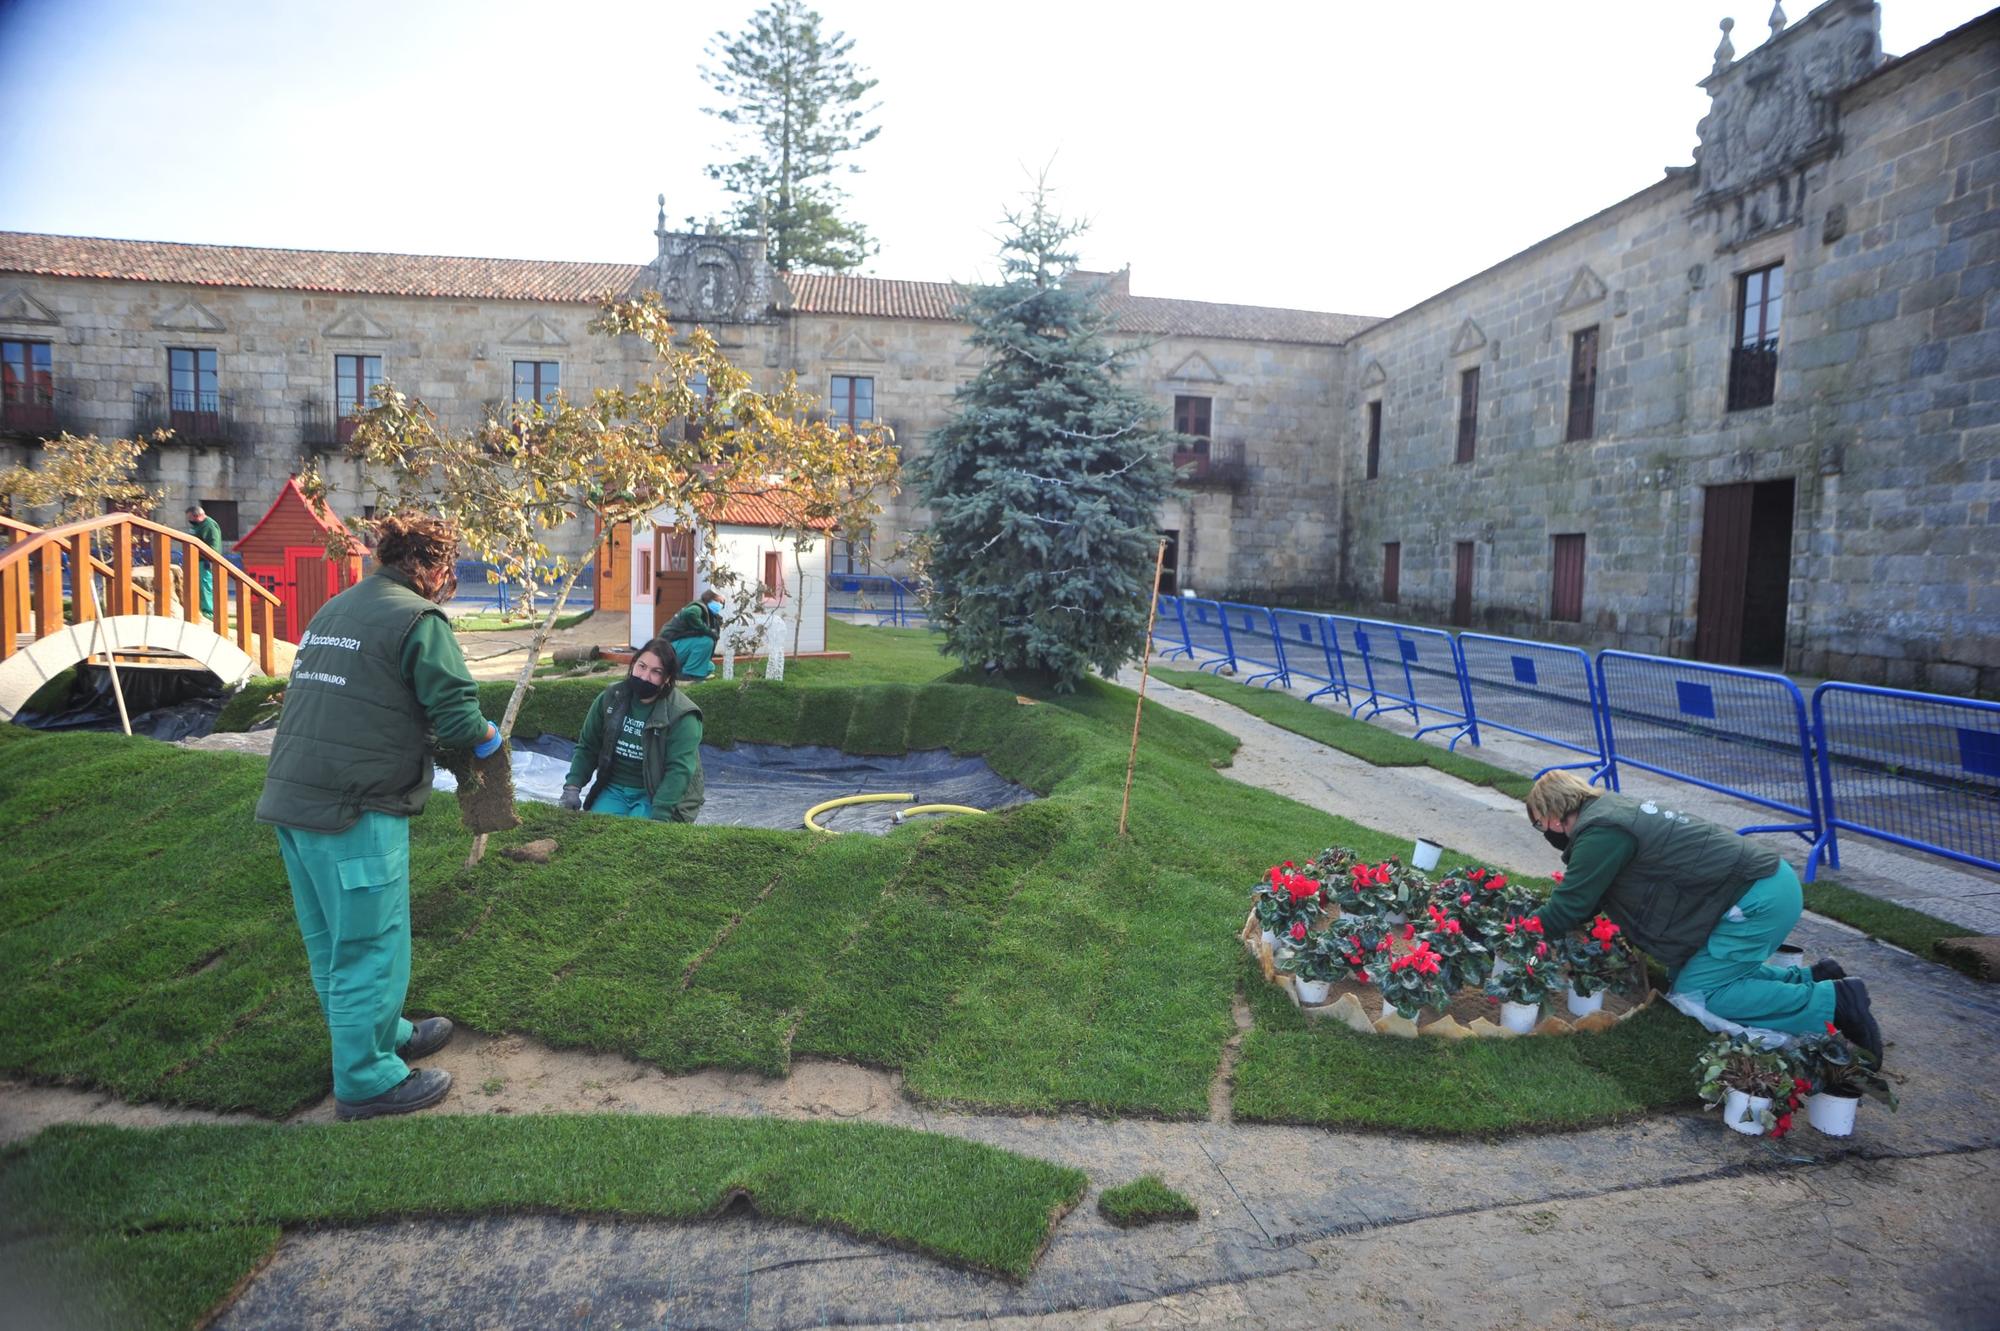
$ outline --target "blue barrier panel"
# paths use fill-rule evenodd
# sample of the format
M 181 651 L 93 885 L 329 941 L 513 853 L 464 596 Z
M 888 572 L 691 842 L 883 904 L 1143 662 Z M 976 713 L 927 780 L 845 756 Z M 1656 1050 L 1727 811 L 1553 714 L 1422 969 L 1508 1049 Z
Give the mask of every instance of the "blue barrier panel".
M 1157 594 L 1156 609 L 1152 640 L 1153 647 L 1165 661 L 1192 657 L 1193 652 L 1188 640 L 1187 628 L 1180 597 L 1166 594 Z
M 1457 637 L 1467 696 L 1478 724 L 1584 755 L 1585 761 L 1550 764 L 1535 775 L 1562 768 L 1588 768 L 1593 778 L 1604 771 L 1608 762 L 1604 749 L 1596 680 L 1588 654 L 1580 648 L 1463 632 Z
M 1183 598 L 1184 623 L 1189 647 L 1196 658 L 1206 656 L 1213 659 L 1198 660 L 1197 669 L 1221 671 L 1234 668 L 1235 664 L 1227 622 L 1221 606 L 1217 602 L 1196 598 Z
M 927 607 L 920 589 L 898 577 L 892 577 L 895 587 L 895 605 L 898 623 L 904 627 L 929 627 L 929 616 Z
M 1807 863 L 1810 879 L 1822 854 L 1838 868 L 1837 828 L 1851 831 L 1992 870 L 2000 870 L 2000 704 L 1830 681 L 1816 688 L 1812 701 L 1813 732 L 1817 740 L 1825 827 Z
M 1271 610 L 1265 607 L 1236 603 L 1220 602 L 1231 647 L 1231 655 L 1237 663 L 1264 667 L 1245 676 L 1241 682 L 1253 684 L 1261 680 L 1268 689 L 1273 682 L 1289 688 L 1289 678 L 1283 644 Z
M 1444 630 L 1367 620 L 1350 621 L 1352 642 L 1365 663 L 1371 697 L 1353 710 L 1364 721 L 1386 712 L 1409 711 L 1416 726 L 1415 737 L 1438 730 L 1455 730 L 1447 746 L 1453 749 L 1460 739 L 1469 738 L 1475 747 L 1479 743 L 1476 725 L 1467 697 L 1461 662 L 1453 636 Z M 1444 721 L 1424 724 L 1423 712 L 1427 710 L 1448 718 Z
M 1308 695 L 1307 702 L 1329 694 L 1345 703 L 1351 701 L 1345 669 L 1345 654 L 1340 647 L 1336 622 L 1329 616 L 1293 610 L 1273 609 L 1271 613 L 1284 647 L 1284 656 L 1289 674 L 1320 682 L 1323 686 Z
M 1802 821 L 1741 827 L 1740 832 L 1791 832 L 1816 845 L 1824 831 L 1805 700 L 1791 680 L 1781 675 L 1610 650 L 1597 655 L 1609 780 L 1616 789 L 1618 766 L 1625 765 L 1709 789 L 1794 816 Z M 1809 859 L 1806 877 L 1810 880 L 1816 867 Z
M 898 579 L 884 575 L 841 574 L 829 577 L 826 601 L 827 611 L 830 615 L 893 626 L 904 622 L 903 599 L 906 588 Z

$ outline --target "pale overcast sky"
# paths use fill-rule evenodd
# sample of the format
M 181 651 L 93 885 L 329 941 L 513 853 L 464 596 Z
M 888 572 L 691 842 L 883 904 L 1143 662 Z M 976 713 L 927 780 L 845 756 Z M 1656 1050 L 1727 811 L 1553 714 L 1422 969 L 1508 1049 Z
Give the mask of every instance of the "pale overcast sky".
M 1064 207 L 1093 221 L 1080 253 L 1085 267 L 1132 266 L 1135 293 L 1388 315 L 1643 187 L 1691 157 L 1720 16 L 1734 14 L 1739 55 L 1766 38 L 1769 0 L 1351 0 L 1111 3 L 1101 0 L 827 0 L 819 9 L 879 81 L 881 136 L 856 157 L 852 209 L 882 244 L 868 271 L 884 277 L 975 280 L 991 274 L 997 218 L 1046 161 Z M 656 193 L 666 192 L 670 219 L 723 211 L 723 198 L 703 175 L 725 127 L 699 110 L 714 99 L 696 72 L 711 34 L 740 27 L 756 0 L 687 4 L 616 0 L 285 0 L 0 0 L 0 228 L 157 240 L 635 262 L 652 258 Z M 1884 49 L 1900 55 L 1983 13 L 1982 0 L 1884 0 Z

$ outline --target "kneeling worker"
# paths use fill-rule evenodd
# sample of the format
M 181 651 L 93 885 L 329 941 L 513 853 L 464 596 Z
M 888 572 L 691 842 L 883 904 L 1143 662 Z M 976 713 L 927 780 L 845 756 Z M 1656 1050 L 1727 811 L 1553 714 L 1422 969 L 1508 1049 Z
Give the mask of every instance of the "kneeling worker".
M 717 652 L 722 625 L 723 602 L 716 592 L 708 589 L 699 600 L 684 607 L 674 615 L 657 639 L 669 644 L 678 666 L 678 678 L 696 681 L 708 678 L 713 671 L 713 658 Z
M 584 720 L 561 800 L 563 808 L 686 823 L 694 821 L 705 799 L 700 754 L 703 725 L 701 709 L 675 686 L 677 659 L 672 645 L 657 637 L 636 655 L 626 678 L 611 685 L 593 702 Z M 586 781 L 591 784 L 587 799 L 582 792 Z
M 1818 1034 L 1829 1022 L 1880 1062 L 1884 1047 L 1866 986 L 1829 958 L 1806 968 L 1765 964 L 1802 915 L 1802 890 L 1794 869 L 1769 846 L 1698 818 L 1588 785 L 1571 772 L 1556 770 L 1537 778 L 1525 801 L 1529 820 L 1562 855 L 1567 875 L 1539 913 L 1550 936 L 1583 926 L 1600 911 L 1669 971 L 1669 1001 L 1689 1015 L 1711 1014 L 1734 1024 L 1794 1034 Z
M 423 811 L 432 787 L 431 739 L 445 749 L 466 748 L 485 759 L 503 747 L 498 728 L 481 715 L 476 686 L 442 610 L 456 586 L 457 529 L 436 517 L 402 512 L 376 524 L 376 571 L 326 602 L 313 616 L 297 652 L 255 818 L 275 826 L 317 995 L 330 1032 L 337 1117 L 344 1120 L 405 1113 L 437 1104 L 450 1089 L 450 1073 L 407 1065 L 441 1047 L 453 1034 L 450 1020 L 435 1016 L 414 1026 L 401 1015 L 410 975 L 409 819 Z

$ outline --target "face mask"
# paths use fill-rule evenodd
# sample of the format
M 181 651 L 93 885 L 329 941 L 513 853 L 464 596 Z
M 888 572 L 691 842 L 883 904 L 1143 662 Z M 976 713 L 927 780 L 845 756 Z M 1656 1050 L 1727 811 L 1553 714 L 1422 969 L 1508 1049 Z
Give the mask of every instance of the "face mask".
M 718 616 L 722 615 L 723 607 L 720 602 L 710 601 L 707 605 L 707 609 L 712 613 Z
M 648 682 L 633 674 L 628 676 L 632 694 L 639 702 L 650 702 L 662 692 L 665 686 L 664 680 L 659 683 Z
M 1542 833 L 1546 841 L 1559 852 L 1566 851 L 1570 844 L 1571 838 L 1568 834 L 1550 830 Z

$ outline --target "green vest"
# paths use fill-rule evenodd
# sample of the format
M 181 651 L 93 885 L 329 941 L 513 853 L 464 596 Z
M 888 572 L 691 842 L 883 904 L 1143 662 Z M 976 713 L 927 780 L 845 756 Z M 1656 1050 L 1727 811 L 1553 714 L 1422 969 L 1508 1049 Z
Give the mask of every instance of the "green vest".
M 1620 828 L 1634 839 L 1637 852 L 1614 880 L 1601 903 L 1601 911 L 1628 934 L 1630 940 L 1674 973 L 1703 947 L 1712 930 L 1752 883 L 1776 871 L 1781 859 L 1775 851 L 1728 829 L 1664 807 L 1654 799 L 1642 801 L 1608 792 L 1590 801 L 1579 812 L 1571 834 L 1573 839 L 1593 826 Z
M 677 686 L 658 699 L 644 725 L 642 744 L 645 790 L 650 798 L 664 780 L 668 737 L 673 725 L 686 716 L 702 717 L 701 709 Z M 609 686 L 595 704 L 602 709 L 602 731 L 597 764 L 585 808 L 589 807 L 609 784 L 609 775 L 616 759 L 615 749 L 630 702 L 629 679 Z M 693 822 L 705 800 L 705 785 L 701 765 L 697 762 L 682 797 L 672 810 L 676 821 Z
M 421 813 L 430 793 L 433 774 L 427 717 L 402 672 L 402 652 L 409 633 L 424 616 L 443 614 L 396 572 L 380 570 L 326 602 L 311 620 L 299 646 L 272 749 L 265 786 L 256 813 L 257 820 L 312 831 L 339 832 L 353 825 L 366 810 L 407 817 Z

